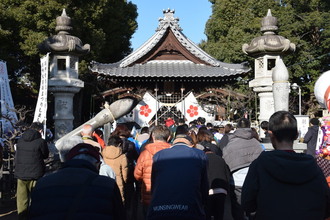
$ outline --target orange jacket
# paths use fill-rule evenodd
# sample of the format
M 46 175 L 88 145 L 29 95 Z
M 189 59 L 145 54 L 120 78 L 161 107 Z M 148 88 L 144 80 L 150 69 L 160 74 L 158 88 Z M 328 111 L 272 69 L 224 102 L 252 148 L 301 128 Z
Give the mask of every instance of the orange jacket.
M 171 147 L 171 144 L 170 144 L 166 142 L 156 141 L 158 142 L 148 144 L 145 149 L 141 153 L 137 161 L 137 163 L 134 172 L 134 176 L 138 181 L 142 181 L 142 187 L 141 191 L 142 197 L 142 202 L 147 205 L 149 205 L 151 198 L 151 177 L 152 169 L 153 157 L 158 151 Z
M 103 139 L 96 133 L 94 131 L 93 135 L 96 139 L 98 143 L 99 143 L 103 150 L 105 147 L 105 143 Z

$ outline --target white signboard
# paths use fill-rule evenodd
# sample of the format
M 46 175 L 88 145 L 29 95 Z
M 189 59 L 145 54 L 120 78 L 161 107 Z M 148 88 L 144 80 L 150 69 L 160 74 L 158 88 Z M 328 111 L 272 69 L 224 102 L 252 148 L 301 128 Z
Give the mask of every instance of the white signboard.
M 297 124 L 299 135 L 299 139 L 304 137 L 308 130 L 309 124 L 309 117 L 306 115 L 295 115 L 295 117 L 297 120 Z

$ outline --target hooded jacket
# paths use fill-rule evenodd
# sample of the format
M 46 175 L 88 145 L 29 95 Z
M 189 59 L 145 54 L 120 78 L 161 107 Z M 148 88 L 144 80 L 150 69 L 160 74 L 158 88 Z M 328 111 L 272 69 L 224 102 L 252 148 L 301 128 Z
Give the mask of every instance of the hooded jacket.
M 137 161 L 134 172 L 134 176 L 136 180 L 141 181 L 142 179 L 142 201 L 143 203 L 148 205 L 150 203 L 151 197 L 151 177 L 152 169 L 153 157 L 158 151 L 171 147 L 171 144 L 170 144 L 166 142 L 156 142 L 154 143 L 148 144 L 145 149 L 140 155 Z
M 263 150 L 259 141 L 254 138 L 251 128 L 237 128 L 233 134 L 229 135 L 229 141 L 227 145 L 223 149 L 223 157 L 225 161 L 229 166 L 231 173 L 242 168 L 247 167 L 258 157 Z
M 44 159 L 47 159 L 49 155 L 49 151 L 46 140 L 42 139 L 41 134 L 37 131 L 33 129 L 29 129 L 24 132 L 22 136 L 18 141 L 16 146 L 15 165 L 15 177 L 22 180 L 36 180 L 44 175 L 46 166 L 45 167 Z
M 112 168 L 116 175 L 116 182 L 120 190 L 121 196 L 122 196 L 122 200 L 125 201 L 124 190 L 125 192 L 125 184 L 127 183 L 128 179 L 128 172 L 129 167 L 128 164 L 128 160 L 125 154 L 122 153 L 122 149 L 119 147 L 111 146 L 107 146 L 103 149 L 102 154 L 103 158 L 106 164 L 107 164 Z
M 325 219 L 329 214 L 330 205 L 329 200 L 329 190 L 324 175 L 312 156 L 301 153 L 289 152 L 278 150 L 264 152 L 250 165 L 248 173 L 243 186 L 242 195 L 242 205 L 246 212 L 256 212 L 256 219 L 265 219 L 269 220 L 276 219 L 301 219 L 312 220 Z

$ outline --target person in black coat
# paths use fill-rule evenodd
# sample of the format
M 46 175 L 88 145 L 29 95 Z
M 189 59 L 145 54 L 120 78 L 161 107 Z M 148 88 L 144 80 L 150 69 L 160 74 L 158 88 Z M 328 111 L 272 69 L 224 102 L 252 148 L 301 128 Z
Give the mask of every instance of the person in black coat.
M 230 194 L 229 184 L 231 176 L 230 171 L 228 166 L 225 162 L 223 158 L 215 154 L 212 150 L 205 146 L 204 151 L 208 159 L 208 170 L 207 168 L 209 187 L 209 194 L 206 207 L 206 214 L 207 220 L 211 220 L 213 215 L 213 220 L 220 220 L 224 219 L 225 205 L 226 196 Z
M 307 149 L 306 154 L 308 154 L 314 156 L 315 156 L 316 151 L 316 147 L 318 135 L 319 127 L 319 120 L 316 118 L 312 118 L 310 121 L 310 125 L 311 125 L 308 129 L 308 130 L 304 137 L 304 143 L 307 143 Z
M 204 148 L 208 148 L 209 149 L 217 155 L 221 157 L 222 157 L 222 151 L 216 144 L 212 143 L 213 141 L 215 142 L 214 136 L 212 132 L 208 130 L 202 129 L 200 129 L 197 134 L 197 138 L 198 144 L 202 145 Z
M 35 188 L 32 193 L 31 206 L 29 210 L 29 220 L 56 220 L 60 219 L 81 220 L 87 220 L 92 219 L 103 220 L 107 219 L 112 220 L 126 220 L 123 204 L 121 200 L 119 189 L 114 179 L 104 176 L 98 175 L 98 170 L 100 166 L 100 154 L 97 148 L 89 144 L 81 143 L 72 148 L 65 156 L 66 161 L 59 171 L 43 177 L 37 183 Z
M 229 136 L 234 129 L 232 125 L 230 124 L 226 124 L 224 127 L 225 133 L 221 139 L 219 145 L 219 147 L 222 151 L 224 147 L 226 147 L 229 141 Z
M 273 114 L 269 120 L 270 139 L 275 150 L 262 152 L 258 158 L 253 161 L 249 168 L 249 170 L 244 182 L 242 194 L 242 207 L 248 213 L 255 213 L 255 220 L 300 219 L 304 219 L 323 220 L 330 216 L 330 191 L 323 173 L 312 156 L 301 153 L 296 153 L 293 149 L 293 142 L 298 138 L 297 122 L 296 118 L 290 113 L 286 111 L 278 111 Z
M 39 122 L 35 122 L 31 124 L 29 129 L 24 132 L 22 136 L 18 141 L 16 146 L 15 165 L 15 171 L 14 175 L 17 179 L 17 210 L 19 219 L 26 219 L 28 207 L 30 200 L 30 194 L 35 185 L 37 180 L 44 175 L 46 167 L 43 159 L 47 159 L 49 155 L 49 151 L 46 140 L 42 139 L 41 133 L 43 129 L 43 125 Z

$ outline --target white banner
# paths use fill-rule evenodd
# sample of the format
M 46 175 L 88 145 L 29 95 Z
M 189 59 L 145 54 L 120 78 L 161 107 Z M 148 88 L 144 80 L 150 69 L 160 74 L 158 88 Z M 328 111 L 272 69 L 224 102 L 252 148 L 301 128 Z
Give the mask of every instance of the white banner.
M 214 121 L 214 116 L 205 112 L 199 104 L 197 100 L 192 92 L 190 92 L 189 95 L 186 96 L 184 100 L 176 104 L 175 106 L 179 112 L 180 110 L 181 112 L 187 120 L 189 122 L 190 122 L 198 118 L 199 117 L 203 117 L 205 118 L 207 122 Z
M 149 126 L 148 124 L 149 122 L 155 115 L 158 110 L 158 109 L 163 105 L 155 99 L 150 93 L 146 92 L 143 97 L 143 100 L 139 102 L 137 106 L 128 114 L 124 116 L 117 120 L 117 123 L 131 122 L 133 121 L 140 125 L 141 127 L 145 126 Z
M 46 54 L 48 55 L 46 55 L 40 59 L 41 71 L 41 77 L 40 88 L 36 107 L 33 122 L 47 123 L 46 122 L 47 114 L 47 100 L 48 84 L 48 80 L 49 60 L 49 53 Z
M 0 104 L 1 109 L 1 113 L 4 117 L 1 118 L 1 128 L 3 133 L 5 133 L 10 132 L 13 128 L 11 123 L 15 124 L 17 121 L 17 117 L 14 106 L 11 91 L 10 89 L 8 76 L 6 63 L 2 61 L 0 61 L 0 94 L 1 100 Z

